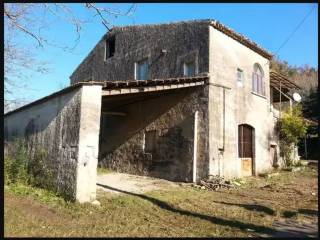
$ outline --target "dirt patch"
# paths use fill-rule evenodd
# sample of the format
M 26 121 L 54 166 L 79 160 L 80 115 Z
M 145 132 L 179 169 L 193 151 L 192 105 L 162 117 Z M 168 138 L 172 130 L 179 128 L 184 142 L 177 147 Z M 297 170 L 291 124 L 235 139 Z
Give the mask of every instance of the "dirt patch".
M 30 218 L 39 217 L 44 219 L 46 218 L 55 219 L 56 221 L 60 221 L 57 213 L 55 209 L 49 207 L 45 204 L 36 201 L 31 197 L 21 197 L 15 196 L 17 197 L 11 197 L 12 194 L 8 193 L 5 196 L 5 200 L 8 204 L 16 206 L 17 206 L 15 210 L 20 212 L 24 215 Z
M 166 187 L 170 187 L 179 186 L 179 184 L 162 179 L 154 178 L 143 176 L 134 175 L 122 173 L 110 173 L 106 174 L 101 174 L 97 176 L 97 189 L 101 189 L 101 190 L 115 194 L 119 194 L 127 192 L 134 193 L 142 193 L 154 190 L 162 189 Z

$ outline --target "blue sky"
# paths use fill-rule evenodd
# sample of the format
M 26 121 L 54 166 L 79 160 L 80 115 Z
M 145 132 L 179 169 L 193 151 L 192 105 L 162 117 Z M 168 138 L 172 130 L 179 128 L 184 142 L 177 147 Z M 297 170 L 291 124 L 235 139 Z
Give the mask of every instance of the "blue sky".
M 171 4 L 167 3 L 155 4 L 137 4 L 137 8 L 133 17 L 121 17 L 114 20 L 115 25 L 145 24 L 175 22 L 181 20 L 204 19 L 215 19 L 238 32 L 246 36 L 274 54 L 276 51 L 310 10 L 315 7 L 311 14 L 278 53 L 281 60 L 286 60 L 289 64 L 300 66 L 307 64 L 317 68 L 318 64 L 318 9 L 316 4 L 222 4 L 215 3 L 197 4 Z M 38 50 L 38 60 L 50 62 L 50 67 L 51 71 L 46 75 L 34 74 L 32 78 L 28 81 L 29 88 L 26 88 L 23 94 L 30 101 L 43 97 L 69 85 L 69 77 L 76 67 L 85 57 L 100 39 L 107 30 L 96 17 L 96 21 L 85 26 L 82 33 L 80 42 L 73 53 L 65 52 L 58 48 L 48 47 Z M 58 22 L 52 24 L 48 36 L 55 39 L 60 42 L 72 45 L 72 41 L 75 37 L 73 29 L 69 26 Z M 76 13 L 85 15 L 89 13 L 81 7 L 76 7 Z M 122 4 L 121 7 L 126 8 L 131 4 Z

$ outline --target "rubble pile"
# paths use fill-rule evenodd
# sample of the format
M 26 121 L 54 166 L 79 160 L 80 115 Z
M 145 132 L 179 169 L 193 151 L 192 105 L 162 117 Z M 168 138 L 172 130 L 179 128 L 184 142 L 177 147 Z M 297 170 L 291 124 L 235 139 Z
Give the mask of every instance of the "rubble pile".
M 210 175 L 208 179 L 204 179 L 200 180 L 200 184 L 199 185 L 195 185 L 195 187 L 203 189 L 212 190 L 212 191 L 217 190 L 223 188 L 229 189 L 235 186 L 233 186 L 230 181 L 224 179 L 224 178 L 217 175 Z

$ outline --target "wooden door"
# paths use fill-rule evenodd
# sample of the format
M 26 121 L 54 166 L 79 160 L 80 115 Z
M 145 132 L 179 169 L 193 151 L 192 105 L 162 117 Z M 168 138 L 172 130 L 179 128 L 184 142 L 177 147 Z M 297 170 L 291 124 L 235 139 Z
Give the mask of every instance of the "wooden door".
M 239 156 L 241 163 L 241 172 L 242 176 L 249 176 L 253 175 L 254 165 L 254 128 L 248 125 L 244 124 L 243 125 L 239 125 L 238 132 L 238 138 Z

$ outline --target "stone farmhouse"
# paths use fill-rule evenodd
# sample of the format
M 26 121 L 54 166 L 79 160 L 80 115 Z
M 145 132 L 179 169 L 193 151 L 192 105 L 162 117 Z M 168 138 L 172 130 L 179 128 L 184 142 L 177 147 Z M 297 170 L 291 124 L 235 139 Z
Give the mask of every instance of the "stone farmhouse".
M 281 112 L 281 102 L 293 102 L 289 92 L 298 87 L 283 76 L 270 70 L 269 64 L 272 54 L 245 37 L 214 20 L 198 20 L 178 23 L 116 27 L 106 33 L 70 76 L 70 86 L 60 91 L 5 114 L 4 122 L 5 132 L 5 140 L 9 142 L 18 137 L 25 138 L 31 158 L 38 148 L 45 149 L 48 155 L 46 162 L 53 171 L 57 191 L 81 202 L 94 201 L 96 196 L 96 178 L 97 166 L 104 167 L 121 172 L 157 177 L 175 181 L 196 182 L 211 175 L 219 175 L 228 178 L 254 175 L 282 165 L 278 144 L 278 135 L 275 126 Z

